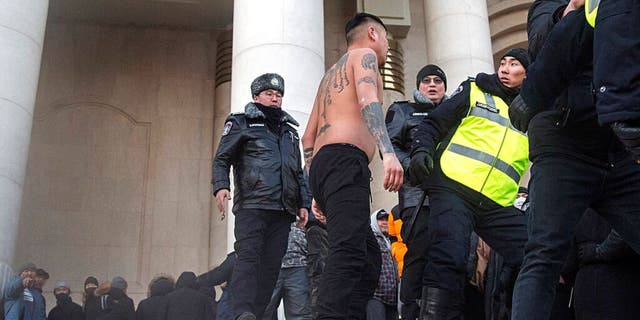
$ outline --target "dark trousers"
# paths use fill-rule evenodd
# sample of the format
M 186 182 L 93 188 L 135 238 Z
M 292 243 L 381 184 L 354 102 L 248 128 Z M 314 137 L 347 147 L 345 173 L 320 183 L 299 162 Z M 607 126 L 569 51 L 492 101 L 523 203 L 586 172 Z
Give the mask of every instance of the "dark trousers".
M 640 119 L 640 57 L 640 4 L 640 0 L 602 0 L 599 6 L 594 33 L 594 70 L 593 77 L 596 100 L 596 107 L 600 122 L 605 124 L 616 121 Z
M 409 236 L 407 229 L 412 215 L 415 211 L 416 207 L 411 207 L 403 209 L 400 216 L 403 222 L 402 229 L 403 240 L 407 246 L 407 251 L 404 257 L 404 261 L 400 291 L 400 299 L 402 302 L 401 314 L 403 319 L 409 319 L 413 320 L 419 317 L 420 309 L 417 300 L 421 298 L 423 273 L 426 263 L 426 250 L 428 241 L 427 234 L 427 223 L 429 212 L 429 207 L 422 206 L 415 219 L 413 229 Z
M 556 287 L 579 219 L 589 206 L 607 220 L 611 225 L 636 251 L 640 252 L 640 167 L 628 156 L 621 160 L 614 161 L 609 165 L 598 166 L 574 157 L 555 154 L 539 156 L 532 167 L 529 193 L 530 205 L 527 212 L 529 238 L 525 248 L 525 258 L 517 280 L 513 298 L 512 319 L 548 319 L 553 304 Z
M 454 192 L 442 190 L 431 190 L 429 194 L 431 210 L 427 224 L 429 244 L 427 250 L 427 261 L 423 279 L 423 284 L 428 287 L 432 287 L 447 290 L 454 296 L 462 299 L 464 293 L 465 281 L 467 273 L 467 265 L 470 249 L 470 237 L 473 230 L 494 250 L 503 256 L 506 264 L 518 267 L 522 261 L 523 249 L 527 237 L 525 219 L 522 212 L 512 206 L 486 209 L 470 204 L 461 198 Z
M 376 299 L 370 299 L 367 304 L 367 313 L 366 320 L 397 320 L 398 316 L 397 305 L 392 305 L 386 304 Z
M 364 319 L 366 315 L 366 303 L 373 295 L 377 284 L 381 266 L 381 253 L 370 226 L 370 174 L 367 155 L 355 146 L 340 144 L 324 145 L 314 157 L 310 170 L 310 184 L 314 198 L 326 216 L 329 247 L 329 251 L 319 290 L 317 319 Z
M 323 273 L 328 253 L 328 237 L 326 229 L 318 225 L 312 225 L 306 230 L 307 242 L 307 272 L 309 277 L 310 304 L 312 317 L 315 319 L 318 313 L 317 310 L 318 290 L 321 282 L 321 277 Z
M 574 290 L 575 314 L 577 320 L 606 319 L 626 320 L 637 319 L 640 313 L 640 305 L 637 300 L 640 292 L 640 275 L 638 271 L 639 264 L 626 261 L 617 263 L 588 265 L 580 268 L 576 277 Z
M 235 213 L 235 227 L 234 232 L 236 239 L 234 246 L 237 256 L 228 290 L 233 298 L 231 304 L 234 318 L 245 312 L 251 312 L 260 320 L 264 311 L 270 300 L 280 269 L 281 261 L 286 251 L 290 224 L 294 221 L 295 217 L 283 211 L 277 211 L 250 209 L 243 209 Z

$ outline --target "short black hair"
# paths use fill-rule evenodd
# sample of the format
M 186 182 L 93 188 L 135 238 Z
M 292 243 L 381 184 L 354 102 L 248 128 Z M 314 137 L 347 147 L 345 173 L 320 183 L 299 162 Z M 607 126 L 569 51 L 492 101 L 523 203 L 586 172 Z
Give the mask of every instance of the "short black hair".
M 350 32 L 357 27 L 365 23 L 370 22 L 374 22 L 379 24 L 387 31 L 388 31 L 386 26 L 381 19 L 377 16 L 365 12 L 361 12 L 356 14 L 346 23 L 345 28 L 345 35 L 348 43 L 350 43 L 352 40 L 350 36 Z

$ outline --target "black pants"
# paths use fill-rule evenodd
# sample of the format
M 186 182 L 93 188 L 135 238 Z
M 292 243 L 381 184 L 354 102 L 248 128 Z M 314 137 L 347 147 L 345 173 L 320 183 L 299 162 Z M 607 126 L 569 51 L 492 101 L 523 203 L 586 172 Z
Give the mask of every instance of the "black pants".
M 309 278 L 309 288 L 311 300 L 311 312 L 313 319 L 317 318 L 317 309 L 318 291 L 321 281 L 321 277 L 324 271 L 329 246 L 328 243 L 328 236 L 325 228 L 317 225 L 312 225 L 306 230 L 307 244 L 307 271 Z
M 231 301 L 233 317 L 237 317 L 244 312 L 252 312 L 261 320 L 264 311 L 270 300 L 280 269 L 281 261 L 286 251 L 290 224 L 294 221 L 295 217 L 283 211 L 277 211 L 249 209 L 235 211 L 235 227 L 234 232 L 236 239 L 234 247 L 237 254 L 237 258 L 229 286 L 230 293 L 234 297 Z
M 366 303 L 373 295 L 377 284 L 381 266 L 381 254 L 376 240 L 370 227 L 370 174 L 367 155 L 355 146 L 343 144 L 324 145 L 314 157 L 310 170 L 310 184 L 314 198 L 326 216 L 329 245 L 329 251 L 319 290 L 317 319 L 364 319 L 366 315 Z
M 416 207 L 411 207 L 403 209 L 400 216 L 403 222 L 402 231 L 403 240 L 407 246 L 407 251 L 404 257 L 404 261 L 400 291 L 400 299 L 403 303 L 401 309 L 402 319 L 409 319 L 413 320 L 418 318 L 420 310 L 417 300 L 421 298 L 423 272 L 426 264 L 426 252 L 428 240 L 427 235 L 427 221 L 429 213 L 429 207 L 422 206 L 415 219 L 413 229 L 410 236 L 405 228 L 410 220 L 412 215 L 415 211 Z
M 522 261 L 524 245 L 527 239 L 526 222 L 524 214 L 513 206 L 490 209 L 484 209 L 473 205 L 465 201 L 453 192 L 442 190 L 431 190 L 429 194 L 431 210 L 428 221 L 428 231 L 429 246 L 427 250 L 427 262 L 424 274 L 424 285 L 446 290 L 459 297 L 463 297 L 467 270 L 467 265 L 470 248 L 470 237 L 473 230 L 494 250 L 503 256 L 506 264 L 518 267 Z
M 578 158 L 560 154 L 549 154 L 537 157 L 531 169 L 530 191 L 529 196 L 530 206 L 527 211 L 529 236 L 525 249 L 525 258 L 517 280 L 513 298 L 512 318 L 516 320 L 525 319 L 548 319 L 553 303 L 557 283 L 579 220 L 587 208 L 591 207 L 609 222 L 612 228 L 616 230 L 632 248 L 640 253 L 640 172 L 640 168 L 628 155 L 622 159 L 615 159 L 614 154 L 610 164 L 598 166 Z
M 629 319 L 637 319 L 640 312 L 640 305 L 637 300 L 640 292 L 640 275 L 638 271 L 639 264 L 626 261 L 611 264 L 600 264 L 588 265 L 580 268 L 576 277 L 574 289 L 575 312 L 577 320 L 602 319 L 622 320 Z

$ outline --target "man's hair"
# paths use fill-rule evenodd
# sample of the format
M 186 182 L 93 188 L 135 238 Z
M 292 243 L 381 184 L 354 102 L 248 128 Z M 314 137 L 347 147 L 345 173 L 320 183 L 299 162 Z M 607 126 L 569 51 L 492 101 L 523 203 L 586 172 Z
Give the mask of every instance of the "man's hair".
M 354 39 L 354 29 L 363 24 L 373 22 L 381 25 L 387 32 L 387 28 L 381 19 L 377 16 L 364 12 L 360 12 L 355 15 L 346 23 L 345 28 L 345 34 L 348 45 L 352 43 Z

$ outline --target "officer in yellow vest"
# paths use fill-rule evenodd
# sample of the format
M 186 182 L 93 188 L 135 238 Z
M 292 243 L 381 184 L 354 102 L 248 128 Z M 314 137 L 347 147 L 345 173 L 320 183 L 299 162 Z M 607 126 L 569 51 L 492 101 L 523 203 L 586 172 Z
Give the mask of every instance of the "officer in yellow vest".
M 410 166 L 410 177 L 415 185 L 420 184 L 428 193 L 431 209 L 428 224 L 427 264 L 424 273 L 420 319 L 461 319 L 462 313 L 467 260 L 470 251 L 469 242 L 472 229 L 506 259 L 507 264 L 518 267 L 521 263 L 526 235 L 526 222 L 523 213 L 512 205 L 517 195 L 521 178 L 528 166 L 528 139 L 524 134 L 511 126 L 508 116 L 508 106 L 519 91 L 529 62 L 527 51 L 518 47 L 508 51 L 501 59 L 498 73 L 489 75 L 482 73 L 462 83 L 449 99 L 428 115 L 420 125 L 414 141 Z

